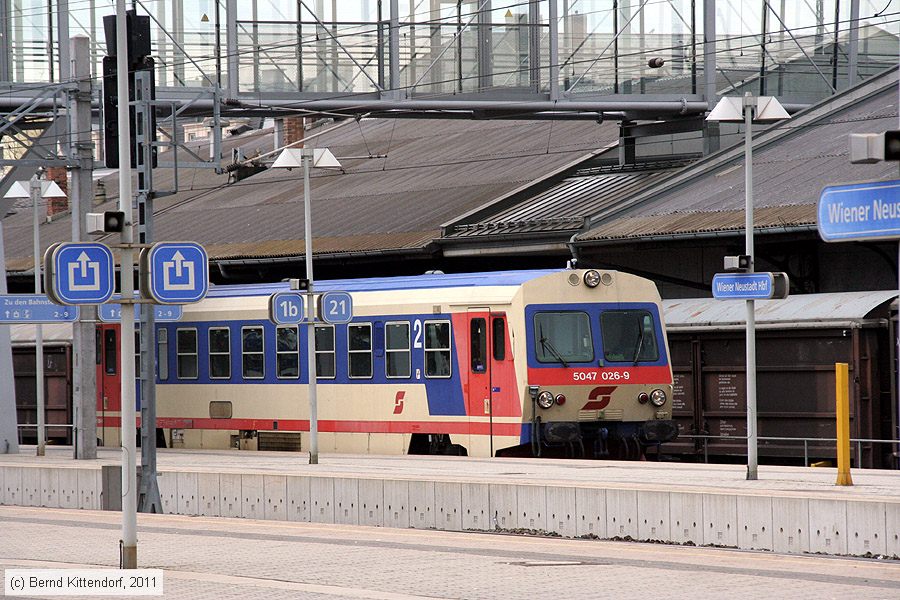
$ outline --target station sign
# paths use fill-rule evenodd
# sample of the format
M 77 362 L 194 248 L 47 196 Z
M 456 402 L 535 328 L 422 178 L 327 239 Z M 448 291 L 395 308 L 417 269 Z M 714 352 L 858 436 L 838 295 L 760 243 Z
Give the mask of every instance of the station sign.
M 23 295 L 0 295 L 0 323 L 8 324 L 25 323 L 40 323 L 73 322 L 78 319 L 79 311 L 78 306 L 70 306 L 53 303 L 47 295 L 33 294 Z
M 319 319 L 327 323 L 334 324 L 343 324 L 348 323 L 352 320 L 353 314 L 353 304 L 351 295 L 346 292 L 334 291 L 323 293 L 319 299 L 318 310 Z
M 160 242 L 141 252 L 141 274 L 142 280 L 141 291 L 145 298 L 160 304 L 182 304 L 198 302 L 208 293 L 208 255 L 202 246 L 193 242 Z
M 175 322 L 181 320 L 183 313 L 183 307 L 180 305 L 154 305 L 154 317 L 156 322 Z M 101 322 L 116 323 L 121 322 L 122 309 L 122 305 L 117 303 L 114 297 L 110 303 L 103 304 L 98 307 L 98 317 Z M 140 321 L 140 313 L 139 304 L 133 304 L 134 320 Z
M 272 295 L 269 301 L 269 317 L 271 321 L 277 324 L 298 324 L 306 321 L 306 314 L 304 308 L 304 293 L 297 291 L 288 291 L 286 292 L 279 292 Z
M 111 251 L 106 245 L 99 243 L 59 243 L 49 247 L 45 255 L 45 266 L 47 294 L 51 301 L 65 305 L 92 304 L 103 304 L 113 296 L 115 282 L 113 256 Z
M 893 180 L 830 186 L 825 187 L 820 195 L 817 210 L 817 227 L 821 238 L 827 242 L 900 239 L 900 180 Z
M 713 297 L 722 300 L 756 300 L 777 298 L 782 299 L 788 297 L 789 283 L 786 273 L 759 272 L 752 273 L 719 273 L 714 276 L 712 286 Z

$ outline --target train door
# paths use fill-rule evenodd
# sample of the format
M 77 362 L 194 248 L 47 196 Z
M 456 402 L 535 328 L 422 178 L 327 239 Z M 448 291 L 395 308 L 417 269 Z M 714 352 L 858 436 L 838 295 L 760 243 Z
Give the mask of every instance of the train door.
M 120 443 L 118 437 L 112 427 L 118 427 L 121 403 L 121 370 L 119 344 L 119 326 L 110 324 L 100 324 L 97 330 L 98 339 L 97 344 L 98 435 L 104 446 L 114 446 Z
M 495 393 L 498 389 L 496 379 L 499 372 L 499 361 L 505 357 L 495 347 L 498 338 L 495 332 L 499 329 L 502 337 L 505 332 L 505 316 L 501 314 L 492 314 L 488 308 L 469 308 L 468 313 L 469 360 L 465 367 L 468 377 L 467 389 L 468 415 L 476 428 L 472 431 L 481 431 L 480 422 L 486 422 L 487 432 L 490 437 L 490 455 L 494 455 L 494 445 L 493 440 L 494 432 L 493 419 L 495 399 Z

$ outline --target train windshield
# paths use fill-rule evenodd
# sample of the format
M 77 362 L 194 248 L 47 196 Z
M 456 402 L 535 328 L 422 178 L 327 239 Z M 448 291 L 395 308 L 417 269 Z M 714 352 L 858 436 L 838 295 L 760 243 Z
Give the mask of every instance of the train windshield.
M 612 310 L 601 313 L 600 318 L 604 358 L 609 361 L 618 362 L 630 362 L 636 364 L 642 361 L 656 361 L 659 357 L 659 349 L 655 333 L 654 321 L 652 315 L 647 310 Z
M 544 363 L 556 363 L 567 367 L 569 363 L 591 362 L 594 358 L 590 319 L 586 313 L 571 311 L 550 311 L 535 313 L 534 320 L 535 342 L 535 350 L 538 361 Z

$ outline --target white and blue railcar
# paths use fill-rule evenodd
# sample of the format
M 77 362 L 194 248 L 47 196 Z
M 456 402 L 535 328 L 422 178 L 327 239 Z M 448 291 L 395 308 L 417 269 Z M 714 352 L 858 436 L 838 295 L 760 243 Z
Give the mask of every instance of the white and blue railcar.
M 353 320 L 345 325 L 315 325 L 319 447 L 322 452 L 500 455 L 569 455 L 638 457 L 646 446 L 672 440 L 678 434 L 671 413 L 672 375 L 658 293 L 652 281 L 621 272 L 571 269 L 363 279 L 316 282 L 316 292 L 342 290 L 353 295 Z M 274 292 L 287 290 L 287 284 L 215 286 L 205 300 L 186 307 L 181 322 L 157 324 L 158 376 L 158 424 L 171 445 L 191 448 L 276 447 L 275 439 L 295 448 L 308 448 L 309 418 L 306 325 L 274 325 L 269 319 L 269 299 Z M 101 424 L 115 427 L 117 414 L 109 414 L 110 422 Z

